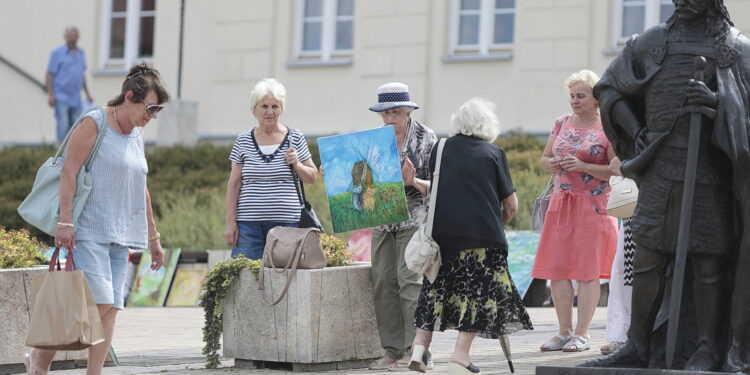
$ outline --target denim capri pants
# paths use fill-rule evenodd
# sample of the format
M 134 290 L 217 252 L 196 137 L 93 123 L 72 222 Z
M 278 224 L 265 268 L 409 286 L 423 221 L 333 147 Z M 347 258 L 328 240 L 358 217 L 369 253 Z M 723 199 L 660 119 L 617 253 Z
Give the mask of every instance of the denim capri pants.
M 72 250 L 73 257 L 77 270 L 83 270 L 96 304 L 110 304 L 116 309 L 124 309 L 124 288 L 127 272 L 129 251 L 128 247 L 112 243 L 99 243 L 92 241 L 84 241 L 78 240 L 76 244 L 76 249 Z
M 241 254 L 248 259 L 261 259 L 263 255 L 267 234 L 273 227 L 280 226 L 297 228 L 299 224 L 297 222 L 291 223 L 287 222 L 265 221 L 237 221 L 238 231 L 239 232 L 237 244 L 232 250 L 231 257 L 234 258 Z

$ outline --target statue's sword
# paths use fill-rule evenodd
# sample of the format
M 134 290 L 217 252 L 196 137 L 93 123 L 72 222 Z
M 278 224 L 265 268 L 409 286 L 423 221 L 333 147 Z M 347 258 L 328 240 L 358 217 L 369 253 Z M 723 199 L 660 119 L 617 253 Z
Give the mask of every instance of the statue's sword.
M 666 350 L 666 360 L 667 368 L 672 368 L 676 347 L 686 261 L 690 236 L 690 231 L 697 165 L 702 116 L 713 118 L 716 110 L 699 106 L 690 106 L 682 110 L 690 113 L 690 123 L 688 147 L 680 215 L 680 219 L 674 264 L 672 285 L 670 299 Z M 696 57 L 694 64 L 694 81 L 703 81 L 706 62 L 705 57 Z

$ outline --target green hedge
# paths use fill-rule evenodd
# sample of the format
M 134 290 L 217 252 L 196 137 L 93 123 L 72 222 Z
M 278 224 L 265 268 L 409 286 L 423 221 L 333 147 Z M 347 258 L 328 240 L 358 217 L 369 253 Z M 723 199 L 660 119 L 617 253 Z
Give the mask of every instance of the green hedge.
M 191 147 L 156 148 L 147 152 L 149 167 L 149 187 L 156 218 L 162 237 L 163 246 L 187 249 L 214 249 L 227 247 L 223 241 L 226 185 L 231 167 L 227 157 L 232 146 L 207 145 Z M 51 238 L 25 223 L 16 213 L 16 208 L 28 193 L 32 185 L 38 166 L 55 152 L 51 146 L 31 147 L 11 147 L 0 150 L 0 211 L 0 225 L 10 229 L 26 229 L 43 241 L 50 243 Z M 512 134 L 500 138 L 496 143 L 505 149 L 520 202 L 517 216 L 509 223 L 509 229 L 518 230 L 529 229 L 530 217 L 534 198 L 543 187 L 549 177 L 539 166 L 537 162 L 542 151 L 544 144 L 533 137 L 521 134 Z M 323 183 L 321 178 L 315 183 L 305 185 L 308 198 L 315 208 L 326 230 L 331 232 L 330 217 Z M 318 166 L 320 161 L 315 140 L 310 139 L 309 143 L 313 159 Z
M 191 249 L 222 248 L 226 247 L 222 242 L 224 227 L 224 198 L 228 176 L 231 167 L 227 158 L 231 146 L 200 145 L 196 147 L 181 147 L 159 148 L 148 151 L 149 175 L 148 183 L 157 222 L 162 233 L 164 246 Z M 0 150 L 0 194 L 3 198 L 0 202 L 0 225 L 13 229 L 25 228 L 45 243 L 51 243 L 51 237 L 24 222 L 15 210 L 31 189 L 37 169 L 41 163 L 53 154 L 55 150 L 50 146 L 35 146 L 33 147 L 11 147 Z
M 508 230 L 530 230 L 531 216 L 534 200 L 545 186 L 551 174 L 543 170 L 538 162 L 545 146 L 543 142 L 532 136 L 519 133 L 512 133 L 498 139 L 495 143 L 505 150 L 514 184 L 516 188 L 519 201 L 519 207 L 516 215 L 506 228 Z
M 45 242 L 51 242 L 49 236 L 29 225 L 18 215 L 16 209 L 30 191 L 38 168 L 45 160 L 54 154 L 55 150 L 52 146 L 36 146 L 34 147 L 9 147 L 0 150 L 0 225 L 10 229 L 28 229 L 31 235 Z

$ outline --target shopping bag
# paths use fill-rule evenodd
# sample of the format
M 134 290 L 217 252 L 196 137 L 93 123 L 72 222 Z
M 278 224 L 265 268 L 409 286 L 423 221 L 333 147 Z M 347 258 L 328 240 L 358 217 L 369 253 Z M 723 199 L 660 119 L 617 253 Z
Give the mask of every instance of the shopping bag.
M 48 272 L 38 275 L 32 280 L 32 310 L 29 329 L 25 345 L 40 349 L 57 350 L 81 350 L 104 341 L 104 334 L 98 310 L 82 270 L 75 270 L 72 251 L 68 255 L 64 272 L 60 270 L 59 255 L 59 248 L 56 248 L 51 260 Z

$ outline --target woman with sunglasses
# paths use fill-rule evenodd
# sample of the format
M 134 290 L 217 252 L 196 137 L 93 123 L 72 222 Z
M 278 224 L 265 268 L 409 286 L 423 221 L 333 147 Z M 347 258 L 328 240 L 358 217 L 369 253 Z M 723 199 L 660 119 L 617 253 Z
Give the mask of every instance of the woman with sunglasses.
M 113 335 L 116 314 L 124 305 L 123 291 L 127 268 L 129 248 L 148 248 L 151 253 L 153 271 L 159 269 L 163 263 L 163 254 L 158 233 L 152 212 L 150 198 L 146 183 L 148 168 L 144 153 L 142 129 L 163 107 L 169 96 L 156 70 L 145 62 L 131 68 L 122 86 L 121 93 L 102 107 L 95 107 L 84 113 L 69 134 L 60 181 L 60 214 L 55 235 L 55 246 L 67 248 L 71 253 L 77 269 L 83 270 L 99 311 L 105 335 L 105 341 L 89 347 L 87 375 L 100 375 Z M 92 188 L 77 222 L 73 221 L 72 209 L 77 176 L 101 132 L 101 143 L 90 167 Z M 26 358 L 27 374 L 47 374 L 56 351 L 32 349 Z

